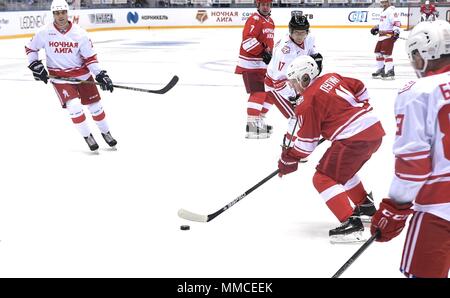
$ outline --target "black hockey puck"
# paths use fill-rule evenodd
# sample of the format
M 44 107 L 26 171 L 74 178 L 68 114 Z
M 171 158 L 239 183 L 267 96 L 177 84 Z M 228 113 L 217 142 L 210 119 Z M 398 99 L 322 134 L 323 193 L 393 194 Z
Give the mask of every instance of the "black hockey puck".
M 182 230 L 190 230 L 190 226 L 188 225 L 181 225 L 180 228 Z

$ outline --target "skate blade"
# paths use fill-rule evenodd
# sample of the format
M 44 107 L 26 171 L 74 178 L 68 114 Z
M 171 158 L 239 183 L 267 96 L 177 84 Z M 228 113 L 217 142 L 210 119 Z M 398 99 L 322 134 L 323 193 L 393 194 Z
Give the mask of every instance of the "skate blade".
M 381 78 L 386 81 L 391 80 L 395 80 L 395 78 L 393 77 L 390 77 L 386 78 Z
M 381 77 L 379 76 L 372 76 L 373 79 L 381 79 Z
M 270 137 L 270 133 L 263 133 L 261 134 L 256 135 L 252 134 L 246 134 L 246 138 L 249 139 L 266 139 Z
M 371 223 L 372 216 L 365 215 L 361 215 L 360 218 L 363 223 Z
M 363 231 L 359 231 L 361 232 L 356 232 L 344 235 L 336 235 L 330 236 L 330 243 L 335 244 L 347 244 L 366 242 L 369 238 L 363 235 Z

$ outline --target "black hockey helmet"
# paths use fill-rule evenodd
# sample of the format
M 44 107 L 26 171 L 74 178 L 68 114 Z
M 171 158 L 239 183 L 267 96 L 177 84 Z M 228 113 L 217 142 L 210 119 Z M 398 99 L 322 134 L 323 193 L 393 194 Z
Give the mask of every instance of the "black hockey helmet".
M 309 29 L 310 25 L 306 16 L 301 13 L 303 12 L 297 11 L 293 11 L 291 14 L 291 19 L 289 23 L 289 31 L 291 34 L 293 30 L 304 30 L 309 31 Z

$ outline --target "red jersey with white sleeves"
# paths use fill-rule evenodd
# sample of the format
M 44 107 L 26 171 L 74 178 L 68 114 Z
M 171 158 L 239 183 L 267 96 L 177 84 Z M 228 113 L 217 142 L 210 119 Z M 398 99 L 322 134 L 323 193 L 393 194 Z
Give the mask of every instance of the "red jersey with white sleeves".
M 427 212 L 450 221 L 450 66 L 446 66 L 440 73 L 409 82 L 400 90 L 395 103 L 395 111 L 397 122 L 397 128 L 396 137 L 393 149 L 396 158 L 395 167 L 395 174 L 390 188 L 389 197 L 399 203 L 415 202 L 414 209 L 418 211 Z
M 366 88 L 360 80 L 352 78 L 344 77 L 336 73 L 329 73 L 315 79 L 303 94 L 302 102 L 296 107 L 295 112 L 298 118 L 299 127 L 294 144 L 294 154 L 301 158 L 305 158 L 316 148 L 321 135 L 326 139 L 333 141 L 336 140 L 351 139 L 357 141 L 368 141 L 380 139 L 385 133 L 378 118 L 374 115 L 373 110 L 369 103 L 369 96 Z
M 240 74 L 245 71 L 260 71 L 265 72 L 267 66 L 262 59 L 262 54 L 265 48 L 268 48 L 272 52 L 274 41 L 273 43 L 275 25 L 271 17 L 262 15 L 255 11 L 247 20 L 244 27 L 242 37 L 242 42 L 240 48 L 238 63 L 235 73 Z
M 400 24 L 399 15 L 395 10 L 395 6 L 391 6 L 382 11 L 382 12 L 380 16 L 380 21 L 378 26 L 379 32 L 379 39 L 380 41 L 391 37 L 395 29 L 396 30 L 400 30 L 401 22 Z
M 285 86 L 287 81 L 286 70 L 289 65 L 297 56 L 318 54 L 315 43 L 315 36 L 308 34 L 303 43 L 299 45 L 294 42 L 288 34 L 278 41 L 274 48 L 272 58 L 267 68 L 265 83 L 270 88 L 281 89 Z
M 426 15 L 427 17 L 431 15 L 432 14 L 436 14 L 436 7 L 432 4 L 431 4 L 427 7 L 428 6 L 424 4 L 422 5 L 421 6 L 420 11 L 421 13 Z
M 76 24 L 70 23 L 68 29 L 63 33 L 58 30 L 52 23 L 48 25 L 35 34 L 26 47 L 26 52 L 30 63 L 39 59 L 38 52 L 41 49 L 45 49 L 46 55 L 46 64 L 50 75 L 83 79 L 88 79 L 91 71 L 95 76 L 102 70 L 99 68 L 96 55 L 91 40 L 87 37 L 87 32 Z

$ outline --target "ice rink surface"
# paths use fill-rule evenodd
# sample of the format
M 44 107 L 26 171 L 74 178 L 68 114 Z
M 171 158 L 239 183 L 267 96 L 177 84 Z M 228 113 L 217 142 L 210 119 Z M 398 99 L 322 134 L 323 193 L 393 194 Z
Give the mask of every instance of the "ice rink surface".
M 328 230 L 340 225 L 314 188 L 311 181 L 315 166 L 330 142 L 323 142 L 297 172 L 281 178 L 275 177 L 218 217 L 209 223 L 186 222 L 177 216 L 178 208 L 184 208 L 202 214 L 212 213 L 230 202 L 276 169 L 287 122 L 274 106 L 266 121 L 274 126 L 274 134 L 267 140 L 246 140 L 245 133 L 247 96 L 241 77 L 234 72 L 243 29 L 176 29 L 170 30 L 90 32 L 101 65 L 116 84 L 159 90 L 175 74 L 181 77 L 178 85 L 164 96 L 116 89 L 113 93 L 100 92 L 113 136 L 118 140 L 117 151 L 109 151 L 91 117 L 90 124 L 100 148 L 98 156 L 91 153 L 60 104 L 52 87 L 33 80 L 24 49 L 27 39 L 0 40 L 1 131 L 0 164 L 0 277 L 331 277 L 362 244 L 334 245 L 329 243 Z M 362 80 L 369 89 L 372 104 L 387 133 L 379 150 L 359 173 L 367 190 L 373 191 L 377 205 L 387 195 L 395 161 L 391 152 L 395 129 L 393 106 L 397 90 L 415 76 L 404 52 L 404 40 L 398 40 L 393 53 L 396 75 L 395 81 L 372 80 L 371 74 L 375 69 L 374 47 L 377 40 L 366 29 L 313 29 L 318 48 L 324 57 L 324 72 L 335 72 Z M 406 230 L 389 243 L 373 243 L 341 277 L 403 277 L 398 270 Z M 275 40 L 287 33 L 287 29 L 276 29 Z M 190 224 L 191 231 L 180 231 L 181 224 Z

